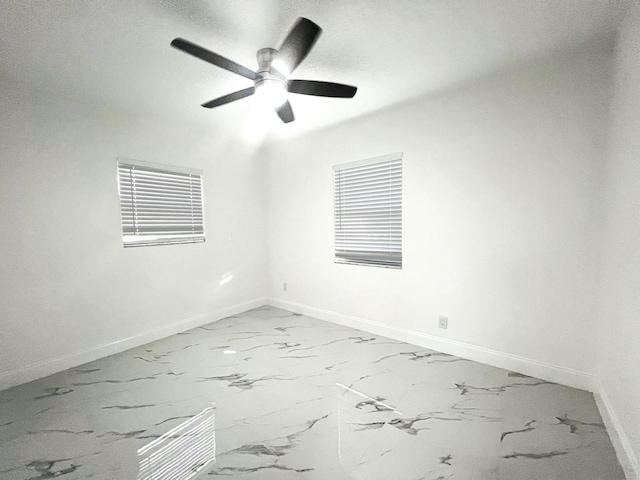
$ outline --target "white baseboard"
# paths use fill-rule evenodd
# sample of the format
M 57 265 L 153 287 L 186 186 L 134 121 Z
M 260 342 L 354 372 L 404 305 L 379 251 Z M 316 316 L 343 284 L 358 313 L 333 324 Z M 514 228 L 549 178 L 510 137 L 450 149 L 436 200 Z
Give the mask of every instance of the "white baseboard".
M 264 305 L 268 302 L 268 297 L 260 297 L 244 303 L 222 308 L 215 311 L 180 320 L 176 322 L 143 332 L 130 337 L 91 347 L 81 351 L 50 359 L 24 367 L 0 373 L 0 390 L 2 390 L 47 376 L 74 367 L 161 339 L 203 325 Z
M 612 443 L 616 451 L 618 458 L 626 476 L 627 480 L 640 480 L 640 466 L 637 457 L 634 452 L 629 439 L 605 389 L 599 377 L 596 377 L 596 387 L 594 392 L 594 396 Z
M 549 364 L 535 360 L 437 336 L 416 331 L 392 326 L 374 321 L 297 303 L 277 298 L 270 297 L 268 303 L 273 306 L 304 314 L 335 323 L 427 348 L 497 367 L 572 387 L 590 391 L 594 391 L 595 384 L 593 375 L 585 372 Z

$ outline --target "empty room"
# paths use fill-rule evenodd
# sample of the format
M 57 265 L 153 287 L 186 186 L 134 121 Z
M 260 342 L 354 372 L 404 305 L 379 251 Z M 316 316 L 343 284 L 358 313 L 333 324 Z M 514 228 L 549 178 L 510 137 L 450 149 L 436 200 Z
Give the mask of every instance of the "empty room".
M 202 0 L 78 1 L 8 0 L 0 8 L 0 479 L 188 480 L 202 478 L 440 480 L 640 480 L 640 4 L 632 0 L 349 0 Z

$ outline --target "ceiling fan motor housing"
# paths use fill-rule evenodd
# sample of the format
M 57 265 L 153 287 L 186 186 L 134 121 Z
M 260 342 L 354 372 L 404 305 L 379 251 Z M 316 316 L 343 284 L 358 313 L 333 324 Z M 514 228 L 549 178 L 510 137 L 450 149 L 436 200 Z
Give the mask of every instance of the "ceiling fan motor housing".
M 262 48 L 257 53 L 257 59 L 259 66 L 257 71 L 258 77 L 255 81 L 255 87 L 257 88 L 268 85 L 284 86 L 286 88 L 286 76 L 271 65 L 278 51 L 272 48 Z

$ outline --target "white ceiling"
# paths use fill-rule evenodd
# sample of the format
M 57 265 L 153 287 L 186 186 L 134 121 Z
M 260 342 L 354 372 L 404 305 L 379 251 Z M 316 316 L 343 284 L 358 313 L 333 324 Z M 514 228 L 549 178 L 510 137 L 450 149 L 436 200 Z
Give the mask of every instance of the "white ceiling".
M 54 93 L 172 121 L 178 119 L 186 125 L 221 135 L 241 135 L 245 139 L 287 136 L 326 126 L 437 91 L 536 57 L 598 41 L 610 41 L 628 3 L 615 0 L 374 0 L 188 0 L 5 0 L 0 3 L 0 76 L 29 83 Z M 291 77 L 331 81 L 359 86 L 356 98 L 349 100 L 291 95 L 296 121 L 289 125 L 282 124 L 273 112 L 260 110 L 251 98 L 210 110 L 200 107 L 200 103 L 251 85 L 251 81 L 208 64 L 168 46 L 173 38 L 181 36 L 255 70 L 255 51 L 268 45 L 276 49 L 298 16 L 306 16 L 325 30 L 311 53 Z

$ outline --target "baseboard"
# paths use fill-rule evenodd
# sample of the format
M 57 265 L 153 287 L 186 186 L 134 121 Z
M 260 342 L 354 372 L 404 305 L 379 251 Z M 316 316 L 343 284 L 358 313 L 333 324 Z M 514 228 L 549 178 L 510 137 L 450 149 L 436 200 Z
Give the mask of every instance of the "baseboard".
M 0 373 L 0 390 L 2 390 L 47 376 L 79 365 L 115 354 L 209 323 L 264 305 L 268 302 L 268 297 L 260 297 L 247 302 L 219 309 L 215 311 L 180 320 L 176 322 L 143 332 L 130 337 L 91 347 L 81 351 L 65 355 L 20 368 Z
M 640 466 L 629 439 L 605 389 L 599 377 L 596 377 L 595 382 L 596 387 L 594 393 L 595 399 L 613 445 L 615 449 L 620 463 L 628 480 L 640 480 Z
M 572 387 L 590 391 L 594 391 L 594 376 L 588 373 L 494 350 L 479 346 L 440 337 L 412 330 L 396 327 L 370 320 L 293 302 L 282 299 L 270 297 L 268 303 L 273 306 L 304 314 L 345 326 L 355 328 L 386 337 L 486 364 Z

